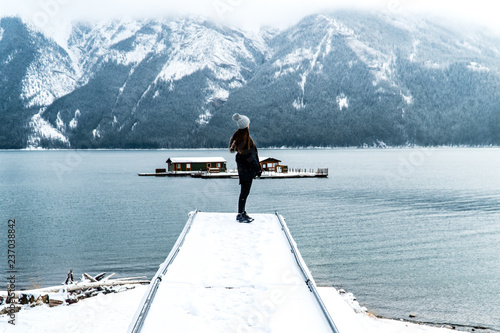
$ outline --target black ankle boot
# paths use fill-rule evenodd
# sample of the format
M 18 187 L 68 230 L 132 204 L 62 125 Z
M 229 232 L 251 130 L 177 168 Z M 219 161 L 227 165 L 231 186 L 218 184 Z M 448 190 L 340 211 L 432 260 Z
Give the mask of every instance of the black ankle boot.
M 252 221 L 254 220 L 255 219 L 249 216 L 248 215 L 245 210 L 242 214 L 242 217 L 251 221 Z
M 253 221 L 253 219 L 247 216 L 245 212 L 243 213 L 239 213 L 236 218 L 237 221 L 241 223 L 249 223 Z

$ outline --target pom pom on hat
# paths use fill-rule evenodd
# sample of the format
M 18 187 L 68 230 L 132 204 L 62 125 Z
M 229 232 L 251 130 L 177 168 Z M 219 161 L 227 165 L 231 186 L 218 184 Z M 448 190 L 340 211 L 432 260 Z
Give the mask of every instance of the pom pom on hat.
M 241 115 L 240 115 L 237 113 L 236 113 L 232 116 L 232 120 L 236 122 L 238 126 L 239 129 L 243 129 L 248 127 L 250 123 L 250 119 L 248 117 Z

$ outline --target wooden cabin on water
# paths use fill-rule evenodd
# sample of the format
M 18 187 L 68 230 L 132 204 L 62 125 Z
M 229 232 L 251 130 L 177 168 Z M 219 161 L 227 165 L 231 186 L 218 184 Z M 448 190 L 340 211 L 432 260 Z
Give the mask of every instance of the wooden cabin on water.
M 284 165 L 280 165 L 281 160 L 269 157 L 260 157 L 259 160 L 262 170 L 263 171 L 267 171 L 283 173 L 287 173 L 288 171 L 288 166 Z
M 226 160 L 222 157 L 176 157 L 167 159 L 168 168 L 160 168 L 155 170 L 155 173 L 139 173 L 138 176 L 154 176 L 158 177 L 171 176 L 189 176 L 197 178 L 238 178 L 237 170 L 228 170 Z M 270 157 L 261 157 L 259 161 L 263 172 L 260 178 L 294 178 L 317 177 L 328 177 L 328 169 L 317 169 L 317 171 L 310 170 L 310 171 L 299 169 L 291 169 L 286 165 L 282 165 L 280 160 Z
M 169 158 L 166 162 L 168 165 L 168 172 L 200 172 L 204 171 L 209 172 L 227 172 L 227 163 L 225 159 L 221 157 L 180 157 L 178 158 Z

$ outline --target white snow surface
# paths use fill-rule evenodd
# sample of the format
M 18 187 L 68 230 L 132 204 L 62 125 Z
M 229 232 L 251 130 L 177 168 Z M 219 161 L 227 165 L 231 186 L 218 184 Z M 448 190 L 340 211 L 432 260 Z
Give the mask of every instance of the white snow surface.
M 469 69 L 476 72 L 489 72 L 490 70 L 490 69 L 482 65 L 475 62 L 469 62 L 471 63 L 467 66 L 468 68 Z
M 297 49 L 285 56 L 283 60 L 279 59 L 274 62 L 275 71 L 274 78 L 278 78 L 284 75 L 302 71 L 299 75 L 300 79 L 297 83 L 301 90 L 300 95 L 293 101 L 292 106 L 298 110 L 304 109 L 306 106 L 304 102 L 305 88 L 308 76 L 312 73 L 322 73 L 323 67 L 322 60 L 333 50 L 332 39 L 334 35 L 352 36 L 353 32 L 340 23 L 326 16 L 320 15 L 316 20 L 317 25 L 325 26 L 326 32 L 319 44 L 310 48 L 301 48 Z
M 222 157 L 181 157 L 177 158 L 169 158 L 170 161 L 175 164 L 176 163 L 203 163 L 218 162 L 225 163 L 226 159 Z
M 395 56 L 385 54 L 371 47 L 366 43 L 354 37 L 347 40 L 350 47 L 356 54 L 369 68 L 375 79 L 373 82 L 373 85 L 377 85 L 383 81 L 389 82 L 394 86 L 393 77 L 394 75 L 392 66 Z
M 225 35 L 217 30 L 204 28 L 202 19 L 182 20 L 171 22 L 169 26 L 172 30 L 172 35 L 168 38 L 172 44 L 169 49 L 170 53 L 170 60 L 165 65 L 156 79 L 155 83 L 160 81 L 167 82 L 173 85 L 174 82 L 203 69 L 207 69 L 211 71 L 217 79 L 229 82 L 246 82 L 241 72 L 244 70 L 238 58 L 244 58 L 255 63 L 255 59 L 245 44 L 245 40 L 242 36 L 236 37 L 234 33 L 232 36 Z M 227 99 L 227 93 L 218 94 L 220 87 L 211 87 L 215 91 L 213 97 L 218 97 L 223 99 Z M 258 39 L 254 44 L 257 48 L 264 48 L 265 44 Z
M 348 103 L 348 99 L 346 95 L 344 94 L 342 94 L 338 96 L 337 95 L 336 100 L 337 101 L 339 108 L 339 109 L 341 112 L 344 108 L 347 109 L 349 105 Z
M 400 94 L 403 99 L 406 103 L 407 105 L 411 105 L 413 102 L 413 96 L 410 94 L 407 95 L 405 94 L 401 91 L 400 90 Z
M 251 214 L 256 220 L 251 224 L 241 224 L 235 221 L 235 214 L 209 213 L 198 213 L 182 247 L 162 280 L 142 332 L 278 332 L 329 332 L 328 327 L 301 275 L 276 217 L 271 214 Z M 133 290 L 90 298 L 73 305 L 51 308 L 43 306 L 22 310 L 17 316 L 15 326 L 8 324 L 5 316 L 0 317 L 0 332 L 125 332 L 147 291 L 148 286 L 138 286 Z M 391 320 L 374 318 L 365 312 L 357 313 L 334 288 L 324 287 L 318 290 L 340 333 L 445 333 L 451 330 Z
M 69 125 L 72 130 L 78 126 L 78 120 L 81 115 L 81 114 L 80 110 L 76 110 L 74 116 L 74 118 L 70 121 Z
M 56 99 L 73 91 L 76 86 L 76 82 L 74 74 L 68 64 L 68 60 L 60 56 L 60 54 L 52 50 L 41 52 L 36 57 L 37 60 L 31 63 L 25 76 L 22 82 L 23 91 L 21 97 L 24 101 L 26 107 L 41 106 L 39 107 L 47 106 L 54 102 Z
M 33 149 L 38 147 L 41 139 L 48 139 L 57 141 L 61 142 L 65 144 L 69 147 L 70 144 L 68 138 L 57 129 L 52 126 L 49 122 L 42 118 L 42 115 L 45 109 L 42 109 L 41 111 L 33 116 L 29 123 L 30 128 L 32 132 L 28 140 L 28 145 L 29 149 Z
M 410 55 L 409 58 L 410 62 L 415 62 L 415 58 L 417 57 L 418 53 L 418 49 L 417 49 L 420 43 L 421 43 L 420 40 L 416 39 L 413 43 L 413 51 Z
M 51 308 L 46 305 L 21 310 L 17 315 L 15 325 L 10 324 L 6 321 L 11 319 L 5 316 L 0 316 L 0 332 L 44 333 L 45 332 L 77 333 L 84 332 L 104 332 L 108 333 L 117 332 L 126 332 L 130 321 L 143 295 L 147 289 L 148 285 L 139 285 L 133 289 L 119 293 L 104 295 L 102 294 L 95 297 L 86 299 L 75 304 L 67 306 L 63 305 Z
M 328 332 L 328 324 L 308 287 L 295 261 L 280 225 L 275 215 L 267 214 L 257 214 L 253 216 L 256 220 L 250 224 L 240 224 L 235 220 L 236 214 L 198 213 L 195 218 L 183 245 L 163 278 L 144 325 L 143 332 L 155 332 L 166 323 L 177 323 L 168 325 L 169 332 L 290 332 L 295 331 Z M 301 316 L 289 316 L 299 312 Z
M 77 85 L 78 74 L 70 56 L 63 51 L 61 46 L 57 44 L 52 40 L 44 40 L 37 36 L 35 28 L 28 24 L 30 31 L 33 44 L 44 42 L 45 47 L 38 49 L 33 61 L 30 64 L 22 81 L 22 89 L 21 98 L 27 108 L 32 107 L 42 107 L 47 106 L 54 102 L 56 99 L 73 91 Z
M 256 220 L 250 224 L 240 224 L 235 221 L 235 214 L 209 213 L 198 213 L 184 242 L 161 282 L 143 327 L 143 332 L 155 332 L 163 328 L 172 332 L 330 332 L 329 327 L 313 295 L 307 287 L 276 216 L 271 214 L 251 214 Z M 340 332 L 439 332 L 435 328 L 370 318 L 366 313 L 359 314 L 332 288 L 324 288 L 321 292 L 332 316 Z
M 92 131 L 94 139 L 95 138 L 99 138 L 101 137 L 100 126 L 99 124 L 98 127 Z

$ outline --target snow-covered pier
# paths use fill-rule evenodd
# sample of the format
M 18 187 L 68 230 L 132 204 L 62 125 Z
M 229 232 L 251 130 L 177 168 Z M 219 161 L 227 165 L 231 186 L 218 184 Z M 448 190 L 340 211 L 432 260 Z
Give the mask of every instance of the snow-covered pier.
M 174 332 L 338 332 L 337 327 L 318 294 L 315 283 L 293 241 L 283 218 L 278 214 L 254 214 L 255 221 L 248 224 L 237 223 L 234 214 L 193 212 L 174 247 L 152 281 L 129 328 L 129 332 L 156 332 L 159 328 Z

